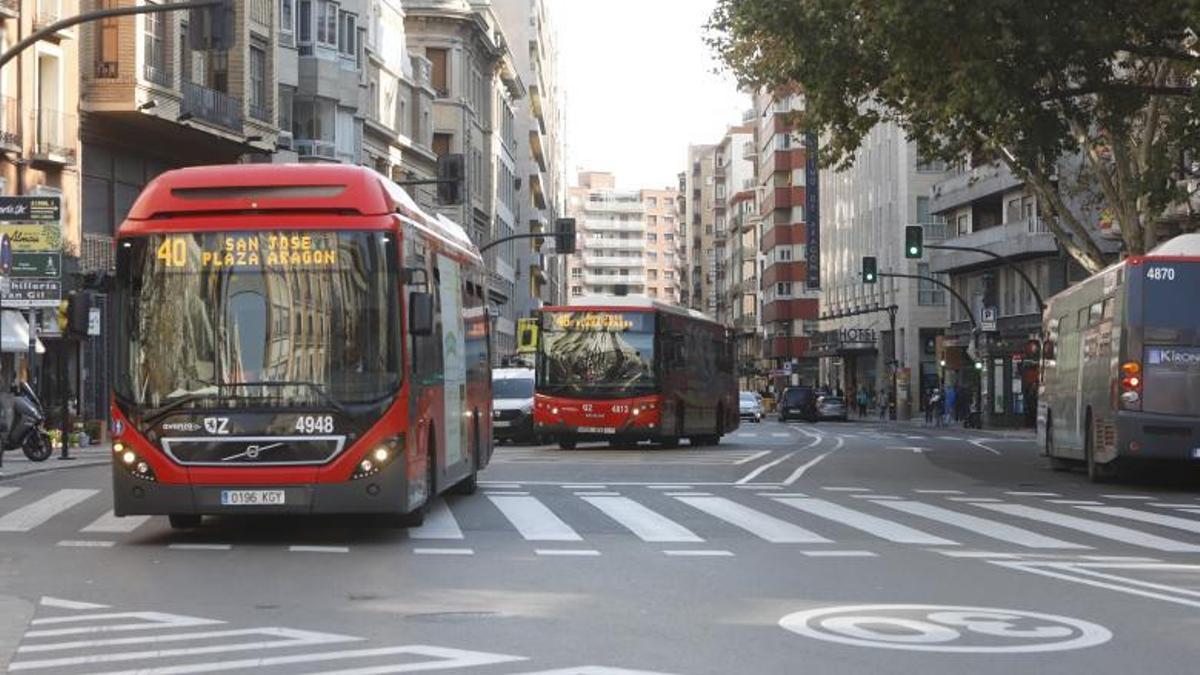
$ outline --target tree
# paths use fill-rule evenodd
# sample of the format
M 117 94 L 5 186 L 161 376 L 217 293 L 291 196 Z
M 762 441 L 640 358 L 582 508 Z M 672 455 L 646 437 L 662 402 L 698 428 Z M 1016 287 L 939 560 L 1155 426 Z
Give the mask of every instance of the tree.
M 1080 187 L 1060 178 L 1060 168 L 1070 163 L 1083 187 L 1101 195 L 1120 231 L 1126 254 L 1143 254 L 1169 231 L 1192 231 L 1200 222 L 1192 201 L 1200 165 L 1200 98 L 1195 79 L 1200 68 L 1200 0 L 728 0 L 720 0 L 708 24 L 707 42 L 744 87 L 800 87 L 807 103 L 795 122 L 828 138 L 821 164 L 841 168 L 849 166 L 865 134 L 880 121 L 900 124 L 924 156 L 957 162 L 966 157 L 1001 161 L 1036 194 L 1048 225 L 1070 255 L 1092 273 L 1104 267 L 1104 257 L 1069 195 Z

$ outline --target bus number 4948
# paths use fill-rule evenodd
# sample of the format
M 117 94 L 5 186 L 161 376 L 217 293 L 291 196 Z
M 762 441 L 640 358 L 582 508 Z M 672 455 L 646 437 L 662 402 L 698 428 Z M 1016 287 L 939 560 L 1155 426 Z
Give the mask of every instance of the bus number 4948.
M 302 434 L 332 433 L 334 429 L 334 425 L 332 416 L 300 416 L 297 420 L 294 427 L 295 431 Z
M 1154 266 L 1148 268 L 1146 276 L 1147 279 L 1156 280 L 1164 280 L 1171 281 L 1175 280 L 1175 269 L 1171 267 Z

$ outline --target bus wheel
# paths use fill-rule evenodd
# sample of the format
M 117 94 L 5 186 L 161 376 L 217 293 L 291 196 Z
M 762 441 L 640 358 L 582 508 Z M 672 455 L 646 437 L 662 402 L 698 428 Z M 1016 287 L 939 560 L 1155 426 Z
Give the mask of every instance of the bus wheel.
M 576 442 L 574 439 L 560 438 L 558 441 L 559 448 L 563 450 L 574 450 L 576 447 Z
M 172 529 L 179 530 L 195 529 L 201 526 L 202 520 L 202 516 L 198 514 L 170 514 L 168 517 L 169 524 Z

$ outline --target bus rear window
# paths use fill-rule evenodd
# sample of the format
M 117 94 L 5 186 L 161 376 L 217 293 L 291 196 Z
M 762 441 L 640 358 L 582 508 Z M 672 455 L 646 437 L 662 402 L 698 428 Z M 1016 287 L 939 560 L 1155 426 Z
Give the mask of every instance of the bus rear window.
M 1173 331 L 1200 331 L 1200 311 L 1196 311 L 1196 294 L 1200 284 L 1200 262 L 1154 262 L 1150 258 L 1142 271 L 1143 304 L 1143 323 L 1147 331 L 1147 340 L 1153 339 L 1151 331 L 1155 329 L 1169 329 Z

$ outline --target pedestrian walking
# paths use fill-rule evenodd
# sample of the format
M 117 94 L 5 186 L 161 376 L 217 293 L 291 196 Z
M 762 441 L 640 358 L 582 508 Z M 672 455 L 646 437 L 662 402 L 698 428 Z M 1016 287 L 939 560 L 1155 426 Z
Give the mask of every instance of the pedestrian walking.
M 886 420 L 888 416 L 888 410 L 889 406 L 887 392 L 881 389 L 878 397 L 879 405 L 879 417 L 881 421 Z
M 949 423 L 952 419 L 956 417 L 957 403 L 957 386 L 952 386 L 946 389 L 945 397 L 944 414 L 946 422 Z
M 928 426 L 932 425 L 933 421 L 933 410 L 935 401 L 934 400 L 936 389 L 929 389 L 926 394 L 924 410 L 924 417 L 925 425 Z
M 860 385 L 857 394 L 857 403 L 859 415 L 861 417 L 866 417 L 868 399 L 866 388 Z

